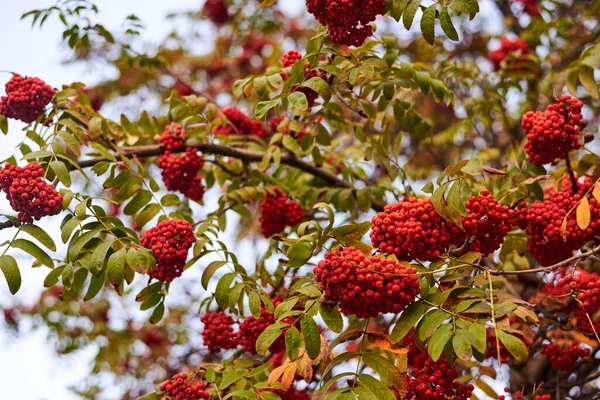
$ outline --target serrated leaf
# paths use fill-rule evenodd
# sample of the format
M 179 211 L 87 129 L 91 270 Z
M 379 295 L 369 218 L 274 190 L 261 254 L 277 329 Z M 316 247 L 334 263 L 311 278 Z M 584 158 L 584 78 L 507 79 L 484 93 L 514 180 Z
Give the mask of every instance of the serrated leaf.
M 349 239 L 360 240 L 369 230 L 371 226 L 371 221 L 366 221 L 361 223 L 343 226 L 333 229 L 332 234 L 333 238 L 338 238 L 343 237 Z
M 377 400 L 396 400 L 396 397 L 392 391 L 385 385 L 380 381 L 370 375 L 364 374 L 359 374 L 359 381 L 366 387 L 375 395 Z
M 291 245 L 287 252 L 287 255 L 289 259 L 288 266 L 290 268 L 299 268 L 306 264 L 310 259 L 312 255 L 314 249 L 314 245 L 306 241 L 298 241 Z
M 591 213 L 589 201 L 587 197 L 584 195 L 578 206 L 576 212 L 576 217 L 577 223 L 580 229 L 583 230 L 587 229 L 589 227 L 591 220 Z
M 109 250 L 113 245 L 113 241 L 108 241 L 101 244 L 96 248 L 92 254 L 90 262 L 88 266 L 89 271 L 95 276 L 99 276 L 101 274 L 107 254 Z
M 157 324 L 163 318 L 165 309 L 164 302 L 162 302 L 154 309 L 150 319 L 150 323 L 153 324 Z
M 297 328 L 292 326 L 288 330 L 285 335 L 285 339 L 286 351 L 288 356 L 290 360 L 294 360 L 298 357 L 299 353 L 299 349 L 301 342 L 301 337 L 299 332 Z
M 258 355 L 264 355 L 272 344 L 281 336 L 282 329 L 288 326 L 288 324 L 279 322 L 268 326 L 260 335 L 257 339 L 256 344 L 256 350 Z
M 325 323 L 333 332 L 338 333 L 342 332 L 344 324 L 343 319 L 340 312 L 333 305 L 326 303 L 321 303 L 319 309 L 320 314 L 322 318 Z
M 479 5 L 477 0 L 453 0 L 450 4 L 450 9 L 456 12 L 463 13 L 475 14 L 479 12 Z
M 330 101 L 331 97 L 331 89 L 326 81 L 318 77 L 314 77 L 309 79 L 302 84 L 303 87 L 307 87 L 313 90 L 319 94 L 323 98 L 326 103 Z
M 306 111 L 308 108 L 308 102 L 307 98 L 305 94 L 299 91 L 295 91 L 288 96 L 288 100 L 292 105 L 295 108 L 301 111 Z
M 523 341 L 516 337 L 510 334 L 508 334 L 499 329 L 496 329 L 496 333 L 499 339 L 506 348 L 517 361 L 523 362 L 528 359 L 528 351 Z
M 443 7 L 439 17 L 440 19 L 442 29 L 449 39 L 454 41 L 458 41 L 459 37 L 448 12 L 448 7 Z
M 260 317 L 261 313 L 261 302 L 260 297 L 257 292 L 253 290 L 249 294 L 249 308 L 253 317 L 258 319 Z
M 271 109 L 276 106 L 280 103 L 280 99 L 273 99 L 275 100 L 263 101 L 259 102 L 256 106 L 254 114 L 254 118 L 258 120 L 263 119 L 270 109 Z
M 17 239 L 11 242 L 11 247 L 20 249 L 26 252 L 32 256 L 37 260 L 44 265 L 48 266 L 50 268 L 54 268 L 54 263 L 50 256 L 49 256 L 38 246 L 32 242 L 28 240 L 24 239 Z
M 302 336 L 304 337 L 305 347 L 308 354 L 311 359 L 315 359 L 319 356 L 321 344 L 320 334 L 318 326 L 314 319 L 306 316 L 301 319 L 300 323 L 302 332 Z
M 139 211 L 143 207 L 149 203 L 152 200 L 153 196 L 151 192 L 146 190 L 144 190 L 137 193 L 129 203 L 124 207 L 123 211 L 125 215 L 132 215 Z
M 8 285 L 10 291 L 13 295 L 17 293 L 21 285 L 21 275 L 16 261 L 11 255 L 5 255 L 0 258 L 0 270 L 2 270 Z
M 236 273 L 227 273 L 220 278 L 216 288 L 215 294 L 215 298 L 218 305 L 222 307 L 225 305 L 229 295 L 229 291 L 232 283 L 236 276 Z
M 433 4 L 427 8 L 423 13 L 420 26 L 423 36 L 427 43 L 433 44 L 435 39 L 435 20 L 437 8 L 437 4 Z
M 581 65 L 579 69 L 579 77 L 584 88 L 589 93 L 592 98 L 596 99 L 596 100 L 600 98 L 598 90 L 598 86 L 594 78 L 594 69 L 591 67 L 585 65 Z
M 227 264 L 227 262 L 223 261 L 217 261 L 219 260 L 211 262 L 208 266 L 207 266 L 203 272 L 201 280 L 201 284 L 206 291 L 208 288 L 208 284 L 210 280 L 216 271 L 223 266 Z
M 167 194 L 161 198 L 161 204 L 166 207 L 171 206 L 177 206 L 181 203 L 181 199 L 177 195 L 173 194 Z
M 156 216 L 161 210 L 161 206 L 155 203 L 147 205 L 144 209 L 136 218 L 136 224 L 140 229 L 144 226 L 149 222 L 156 217 Z
M 39 227 L 35 225 L 29 224 L 24 224 L 19 228 L 23 231 L 29 234 L 50 250 L 55 251 L 57 250 L 54 241 L 46 231 Z
M 69 171 L 67 167 L 63 162 L 55 160 L 50 163 L 50 166 L 62 184 L 67 187 L 71 187 L 71 179 Z
M 400 317 L 394 326 L 390 335 L 390 341 L 394 343 L 398 342 L 404 338 L 421 318 L 424 314 L 426 310 L 426 306 L 421 302 L 415 302 L 408 306 L 402 313 Z
M 108 279 L 111 284 L 116 287 L 120 286 L 123 282 L 124 276 L 124 271 L 126 255 L 126 249 L 122 248 L 116 252 L 111 255 L 108 261 L 107 268 L 107 275 Z
M 430 337 L 440 326 L 443 322 L 450 318 L 449 314 L 439 309 L 435 309 L 427 313 L 419 323 L 415 332 L 418 336 L 421 341 L 424 341 Z
M 448 342 L 452 337 L 454 333 L 452 329 L 453 328 L 451 324 L 446 324 L 436 329 L 429 341 L 428 348 L 428 353 L 434 361 L 438 361 L 445 347 Z
M 402 16 L 404 27 L 408 30 L 410 29 L 412 25 L 417 11 L 418 11 L 421 1 L 422 0 L 410 0 L 404 11 Z
M 468 360 L 472 357 L 473 353 L 470 339 L 469 334 L 464 330 L 460 329 L 456 331 L 452 340 L 453 348 L 455 352 L 458 357 L 464 360 Z

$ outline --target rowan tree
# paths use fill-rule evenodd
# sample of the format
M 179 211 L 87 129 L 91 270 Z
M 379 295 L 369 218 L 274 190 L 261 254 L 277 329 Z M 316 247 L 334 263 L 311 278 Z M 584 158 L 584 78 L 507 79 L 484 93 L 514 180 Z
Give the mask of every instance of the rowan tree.
M 0 99 L 0 129 L 22 142 L 0 171 L 0 186 L 14 212 L 0 224 L 13 237 L 3 245 L 0 266 L 12 294 L 19 292 L 22 274 L 14 255 L 22 251 L 34 259 L 32 266 L 49 269 L 38 304 L 4 309 L 5 326 L 17 330 L 25 320 L 48 328 L 58 355 L 93 346 L 98 349 L 90 377 L 75 388 L 83 398 L 100 398 L 109 385 L 120 387 L 123 399 L 476 399 L 597 399 L 600 373 L 600 165 L 595 138 L 599 124 L 600 1 L 354 0 L 306 0 L 301 17 L 290 17 L 276 1 L 208 0 L 202 7 L 169 16 L 190 31 L 176 30 L 152 50 L 142 51 L 143 21 L 129 15 L 118 33 L 105 29 L 98 7 L 86 0 L 60 0 L 55 6 L 23 15 L 37 27 L 56 17 L 64 24 L 63 38 L 75 61 L 110 66 L 119 73 L 114 80 L 91 84 L 63 82 L 60 88 L 16 70 L 6 81 L 6 95 Z M 26 124 L 22 132 L 7 126 L 10 118 Z

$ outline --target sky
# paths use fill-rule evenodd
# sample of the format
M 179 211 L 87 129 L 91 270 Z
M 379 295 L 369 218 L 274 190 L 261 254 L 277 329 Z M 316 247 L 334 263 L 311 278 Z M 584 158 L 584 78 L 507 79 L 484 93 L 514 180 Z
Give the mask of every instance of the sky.
M 71 400 L 80 399 L 68 390 L 69 386 L 84 378 L 88 372 L 88 363 L 93 355 L 93 349 L 60 358 L 55 357 L 48 344 L 46 331 L 39 330 L 25 335 L 0 333 L 0 399 L 39 400 Z M 22 14 L 33 9 L 49 7 L 54 4 L 55 0 L 38 0 L 16 1 L 3 0 L 0 14 L 0 71 L 12 71 L 29 76 L 38 76 L 54 87 L 59 87 L 64 83 L 80 81 L 90 85 L 102 80 L 110 71 L 91 70 L 82 65 L 68 66 L 61 63 L 67 54 L 60 44 L 62 25 L 54 19 L 49 19 L 41 32 L 38 28 L 32 30 L 30 22 L 19 20 Z M 198 7 L 202 1 L 180 0 L 96 0 L 101 12 L 99 19 L 109 30 L 116 30 L 127 15 L 136 14 L 148 28 L 143 32 L 144 40 L 158 42 L 168 33 L 170 26 L 164 22 L 164 16 L 170 12 Z M 14 299 L 9 294 L 4 280 L 0 276 L 0 307 L 9 305 L 15 300 L 26 303 L 34 301 L 43 288 L 42 284 L 48 270 L 30 268 L 30 259 L 18 258 L 23 279 L 22 288 Z M 11 122 L 9 136 L 0 135 L 0 161 L 12 155 L 18 142 L 22 139 L 21 125 Z M 304 0 L 287 0 L 282 3 L 285 9 L 297 12 Z M 7 213 L 11 211 L 4 196 L 0 196 L 0 213 Z M 0 96 L 4 93 L 3 83 L 11 77 L 8 73 L 0 72 Z M 0 230 L 0 242 L 4 242 L 11 233 Z M 61 221 L 59 217 L 44 222 L 48 227 Z M 244 249 L 244 251 L 256 251 L 256 249 Z

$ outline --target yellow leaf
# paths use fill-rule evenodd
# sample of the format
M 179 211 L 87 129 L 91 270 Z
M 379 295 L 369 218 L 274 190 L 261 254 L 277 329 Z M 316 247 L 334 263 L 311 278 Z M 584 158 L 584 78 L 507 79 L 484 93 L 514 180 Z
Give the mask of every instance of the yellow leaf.
M 598 184 L 598 182 L 594 187 L 594 188 L 592 193 L 595 199 L 600 202 L 600 188 Z
M 565 217 L 561 225 L 561 232 L 564 237 L 566 235 L 567 227 L 567 217 Z
M 475 385 L 480 389 L 487 395 L 492 398 L 496 399 L 498 396 L 496 392 L 485 382 L 481 379 L 476 379 L 475 381 Z
M 577 223 L 580 229 L 584 230 L 588 228 L 590 224 L 591 220 L 591 216 L 590 207 L 588 199 L 584 196 L 581 201 L 577 208 L 576 215 Z
M 270 374 L 268 380 L 269 385 L 272 386 L 277 382 L 282 375 L 286 370 L 286 368 L 290 365 L 294 365 L 294 369 L 295 369 L 295 365 L 290 362 L 288 362 L 274 369 Z
M 294 378 L 296 374 L 296 364 L 294 363 L 289 363 L 286 367 L 286 368 L 283 374 L 282 383 L 282 388 L 285 392 L 286 391 L 290 388 L 294 380 Z

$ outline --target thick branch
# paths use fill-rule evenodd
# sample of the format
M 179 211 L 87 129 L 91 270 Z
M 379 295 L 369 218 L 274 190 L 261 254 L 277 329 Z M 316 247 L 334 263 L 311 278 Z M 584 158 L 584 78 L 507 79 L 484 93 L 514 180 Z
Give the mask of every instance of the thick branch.
M 308 173 L 325 181 L 334 187 L 355 189 L 353 185 L 334 174 L 316 166 L 300 158 L 292 153 L 286 152 L 281 155 L 281 163 L 287 165 L 292 166 Z M 210 143 L 193 143 L 185 145 L 197 149 L 203 153 L 237 158 L 247 162 L 260 162 L 263 158 L 263 153 L 244 149 L 230 147 L 222 145 Z M 128 158 L 137 157 L 147 157 L 156 156 L 162 154 L 165 150 L 162 145 L 146 145 L 122 149 L 122 153 Z M 78 164 L 82 168 L 88 168 L 93 166 L 100 162 L 109 160 L 102 157 L 82 161 Z M 378 212 L 383 211 L 383 206 L 372 199 L 373 204 L 372 208 Z

